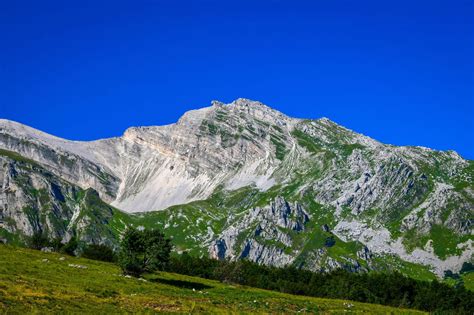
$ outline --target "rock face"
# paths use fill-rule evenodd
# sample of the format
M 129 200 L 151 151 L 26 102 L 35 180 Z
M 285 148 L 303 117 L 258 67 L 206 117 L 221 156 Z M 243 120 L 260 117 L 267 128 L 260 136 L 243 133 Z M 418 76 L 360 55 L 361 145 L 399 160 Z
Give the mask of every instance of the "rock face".
M 327 119 L 307 120 L 291 118 L 258 102 L 239 99 L 229 104 L 215 102 L 209 107 L 185 113 L 177 123 L 165 126 L 130 128 L 120 137 L 89 142 L 68 141 L 8 120 L 0 120 L 0 232 L 11 239 L 43 230 L 54 236 L 66 238 L 79 234 L 84 241 L 116 243 L 120 232 L 128 225 L 159 227 L 175 237 L 175 242 L 181 250 L 190 250 L 222 259 L 248 259 L 261 263 L 281 266 L 290 264 L 314 270 L 325 270 L 342 267 L 353 271 L 395 266 L 409 262 L 421 265 L 440 275 L 446 270 L 459 271 L 463 262 L 472 261 L 474 206 L 474 162 L 463 159 L 454 152 L 436 151 L 421 147 L 398 147 L 386 145 L 342 127 Z
M 42 233 L 52 239 L 58 239 L 66 243 L 72 236 L 89 243 L 100 243 L 115 246 L 114 233 L 105 227 L 112 216 L 114 210 L 100 199 L 97 192 L 91 189 L 84 190 L 58 177 L 35 162 L 24 158 L 12 152 L 0 150 L 0 199 L 0 231 L 7 240 L 14 241 L 19 235 L 31 236 L 35 233 Z
M 54 137 L 20 124 L 5 120 L 0 120 L 0 147 L 20 154 L 43 164 L 56 174 L 82 187 L 91 187 L 98 191 L 102 199 L 128 212 L 161 210 L 170 206 L 208 198 L 218 185 L 224 185 L 230 189 L 234 189 L 255 183 L 262 190 L 270 187 L 275 183 L 271 177 L 279 163 L 277 157 L 273 154 L 275 143 L 282 143 L 283 138 L 288 138 L 292 127 L 298 120 L 292 119 L 260 103 L 240 99 L 229 105 L 213 102 L 212 107 L 188 112 L 175 124 L 165 126 L 129 128 L 122 137 L 89 142 L 68 141 Z M 271 125 L 279 129 L 273 138 L 268 137 Z
M 305 229 L 305 224 L 309 221 L 309 216 L 299 204 L 290 205 L 283 197 L 278 197 L 267 206 L 262 208 L 257 207 L 252 209 L 238 221 L 224 230 L 214 242 L 210 249 L 210 256 L 214 258 L 225 259 L 247 258 L 253 261 L 265 264 L 280 266 L 284 266 L 289 264 L 293 261 L 295 257 L 284 252 L 283 248 L 292 247 L 292 237 L 286 232 L 289 231 L 297 233 Z M 243 235 L 248 236 L 242 242 L 238 239 Z M 284 246 L 279 247 L 280 244 Z

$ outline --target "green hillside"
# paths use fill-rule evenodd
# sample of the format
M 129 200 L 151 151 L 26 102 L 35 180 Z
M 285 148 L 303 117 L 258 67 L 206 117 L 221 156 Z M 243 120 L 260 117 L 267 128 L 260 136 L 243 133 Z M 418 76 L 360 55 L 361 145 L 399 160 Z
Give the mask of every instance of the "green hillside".
M 45 253 L 27 249 L 0 245 L 0 313 L 22 313 L 41 312 L 72 313 L 108 313 L 143 312 L 147 313 L 160 312 L 193 313 L 319 313 L 366 312 L 384 314 L 414 314 L 422 312 L 347 301 L 304 297 L 233 285 L 198 278 L 163 272 L 147 276 L 143 279 L 128 278 L 121 276 L 119 268 L 113 264 L 61 255 L 56 253 Z

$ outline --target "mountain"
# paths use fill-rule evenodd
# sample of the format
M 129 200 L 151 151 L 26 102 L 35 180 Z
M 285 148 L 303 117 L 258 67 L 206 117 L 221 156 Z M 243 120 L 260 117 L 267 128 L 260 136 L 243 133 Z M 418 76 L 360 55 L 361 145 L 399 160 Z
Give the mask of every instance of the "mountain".
M 281 266 L 289 264 L 313 270 L 328 270 L 340 267 L 351 270 L 394 269 L 421 277 L 442 276 L 447 269 L 458 273 L 464 262 L 473 262 L 474 182 L 474 161 L 465 160 L 453 151 L 437 151 L 421 147 L 400 147 L 384 144 L 345 128 L 325 118 L 313 120 L 291 118 L 261 103 L 245 99 L 239 99 L 229 104 L 212 101 L 212 106 L 187 112 L 173 125 L 129 128 L 121 137 L 85 142 L 64 140 L 12 121 L 0 120 L 0 235 L 10 242 L 21 242 L 25 237 L 39 231 L 67 240 L 74 235 L 87 242 L 116 245 L 122 231 L 129 225 L 160 228 L 173 237 L 178 251 L 189 251 L 222 259 L 248 259 L 261 263 Z

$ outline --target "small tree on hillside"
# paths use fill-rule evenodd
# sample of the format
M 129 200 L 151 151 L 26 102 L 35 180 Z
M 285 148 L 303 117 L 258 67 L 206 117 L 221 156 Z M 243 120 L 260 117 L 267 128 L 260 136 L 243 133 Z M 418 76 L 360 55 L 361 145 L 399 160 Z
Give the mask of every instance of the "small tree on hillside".
M 62 239 L 60 237 L 56 237 L 50 241 L 50 247 L 52 247 L 55 252 L 59 252 L 62 248 L 65 245 L 62 243 Z
M 62 248 L 61 251 L 69 255 L 74 256 L 76 255 L 76 251 L 79 245 L 77 238 L 73 236 Z
M 28 240 L 28 247 L 34 249 L 40 250 L 44 247 L 48 247 L 50 244 L 49 240 L 47 236 L 47 235 L 42 232 L 35 232 Z
M 169 260 L 172 247 L 171 240 L 165 237 L 165 236 L 160 230 L 138 230 L 134 228 L 129 228 L 125 233 L 122 241 L 118 259 L 118 263 L 124 274 L 131 275 L 137 277 L 146 272 L 152 272 L 158 270 L 162 270 Z

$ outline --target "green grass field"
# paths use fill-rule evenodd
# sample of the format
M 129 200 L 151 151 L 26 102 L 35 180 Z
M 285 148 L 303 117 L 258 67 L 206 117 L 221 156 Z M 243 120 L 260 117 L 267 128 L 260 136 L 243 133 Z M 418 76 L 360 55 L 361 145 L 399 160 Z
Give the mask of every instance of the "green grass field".
M 381 314 L 413 314 L 421 312 L 347 301 L 304 297 L 222 283 L 198 278 L 162 272 L 145 276 L 145 279 L 128 278 L 121 275 L 118 267 L 113 264 L 72 257 L 54 253 L 43 253 L 39 251 L 0 245 L 0 313 L 15 313 L 22 314 L 38 312 L 73 313 L 105 313 L 110 314 L 132 312 L 150 313 L 159 312 L 194 313 L 352 313 L 367 312 Z

